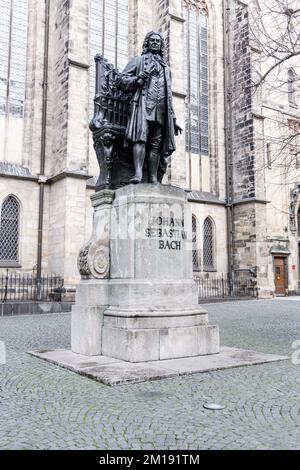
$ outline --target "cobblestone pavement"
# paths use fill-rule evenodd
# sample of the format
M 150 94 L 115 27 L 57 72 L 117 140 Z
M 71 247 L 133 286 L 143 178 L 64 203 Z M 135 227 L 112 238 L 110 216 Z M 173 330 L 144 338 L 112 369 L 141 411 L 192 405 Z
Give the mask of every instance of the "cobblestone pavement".
M 291 361 L 230 369 L 147 383 L 109 387 L 27 355 L 25 351 L 36 348 L 64 348 L 70 345 L 70 314 L 54 314 L 38 316 L 6 317 L 0 318 L 0 340 L 5 341 L 8 353 L 6 365 L 0 365 L 0 449 L 239 449 L 300 449 L 300 366 L 293 365 Z M 209 304 L 210 322 L 220 324 L 222 345 L 255 349 L 259 351 L 292 355 L 291 343 L 300 338 L 300 303 L 296 300 L 274 301 L 251 301 Z M 214 402 L 225 404 L 226 408 L 220 412 L 203 409 L 203 403 Z

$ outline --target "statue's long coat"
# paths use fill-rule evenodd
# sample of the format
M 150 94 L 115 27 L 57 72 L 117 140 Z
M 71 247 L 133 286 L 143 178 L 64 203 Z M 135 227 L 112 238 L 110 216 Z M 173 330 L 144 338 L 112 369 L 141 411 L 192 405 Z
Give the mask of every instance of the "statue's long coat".
M 146 118 L 146 84 L 142 88 L 136 83 L 140 72 L 146 71 L 149 59 L 147 53 L 132 59 L 121 74 L 117 82 L 117 86 L 126 93 L 130 92 L 134 92 L 133 97 L 131 101 L 131 105 L 125 137 L 133 142 L 146 142 L 147 138 L 146 131 L 147 127 Z M 170 68 L 165 64 L 163 64 L 165 78 L 166 92 L 166 106 L 164 132 L 164 137 L 162 147 L 162 152 L 165 156 L 170 155 L 176 150 L 174 128 L 174 121 L 175 117 L 172 100 L 171 77 Z

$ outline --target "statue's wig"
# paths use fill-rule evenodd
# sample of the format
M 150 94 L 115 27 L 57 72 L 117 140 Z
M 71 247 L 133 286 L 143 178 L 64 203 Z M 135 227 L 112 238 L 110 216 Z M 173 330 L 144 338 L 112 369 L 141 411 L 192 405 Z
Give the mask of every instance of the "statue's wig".
M 159 54 L 163 57 L 165 49 L 165 41 L 163 37 L 160 33 L 153 31 L 150 32 L 146 34 L 143 44 L 143 48 L 142 55 L 147 54 L 149 51 L 149 41 L 152 35 L 157 35 L 160 37 L 161 41 L 161 48 Z

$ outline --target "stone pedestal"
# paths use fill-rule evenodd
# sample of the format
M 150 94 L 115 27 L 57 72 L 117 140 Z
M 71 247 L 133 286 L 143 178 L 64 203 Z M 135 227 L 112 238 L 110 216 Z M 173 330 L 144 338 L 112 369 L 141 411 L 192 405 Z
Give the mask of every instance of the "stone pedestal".
M 198 305 L 197 286 L 193 280 L 192 269 L 191 215 L 185 192 L 179 188 L 161 185 L 140 184 L 127 186 L 115 191 L 103 190 L 96 193 L 91 197 L 94 208 L 93 233 L 91 239 L 82 249 L 79 256 L 79 268 L 82 278 L 76 293 L 76 302 L 72 312 L 72 352 L 88 355 L 103 355 L 132 362 L 139 362 L 219 353 L 219 336 L 218 327 L 209 325 L 207 312 Z

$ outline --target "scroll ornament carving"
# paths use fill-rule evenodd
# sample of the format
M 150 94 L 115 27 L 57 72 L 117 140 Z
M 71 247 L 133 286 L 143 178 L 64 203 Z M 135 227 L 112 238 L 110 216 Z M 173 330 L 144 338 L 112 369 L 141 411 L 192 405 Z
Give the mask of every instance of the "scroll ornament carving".
M 109 251 L 108 247 L 104 245 L 102 240 L 95 241 L 91 240 L 84 245 L 81 249 L 79 253 L 78 260 L 78 269 L 82 277 L 86 277 L 100 279 L 108 278 L 109 276 L 110 259 L 109 258 Z

